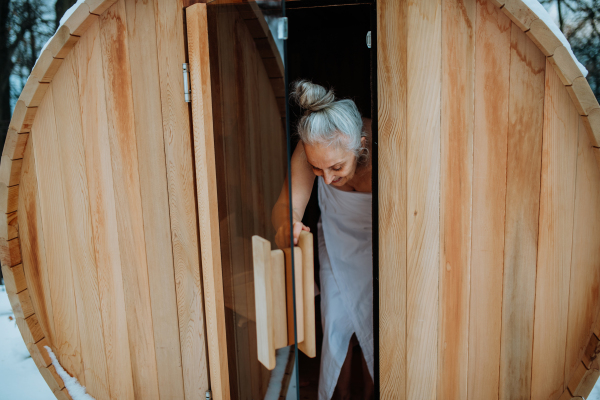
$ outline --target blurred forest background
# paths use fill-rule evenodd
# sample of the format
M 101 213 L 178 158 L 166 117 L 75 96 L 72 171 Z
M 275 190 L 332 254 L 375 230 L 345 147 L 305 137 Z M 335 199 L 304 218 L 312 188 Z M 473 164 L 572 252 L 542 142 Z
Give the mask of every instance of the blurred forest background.
M 63 14 L 74 4 L 76 0 L 0 0 L 0 146 L 3 146 L 6 133 L 15 103 L 43 46 L 55 31 Z M 555 19 L 557 24 L 570 42 L 574 52 L 579 60 L 589 71 L 587 78 L 596 96 L 600 100 L 600 0 L 540 0 Z

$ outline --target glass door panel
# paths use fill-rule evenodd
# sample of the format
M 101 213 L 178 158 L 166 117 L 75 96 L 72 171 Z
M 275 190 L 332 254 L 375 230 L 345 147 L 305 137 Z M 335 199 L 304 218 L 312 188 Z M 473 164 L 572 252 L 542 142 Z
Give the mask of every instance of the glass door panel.
M 271 221 L 271 213 L 282 191 L 288 172 L 289 159 L 288 148 L 283 40 L 277 38 L 282 15 L 282 5 L 280 1 L 237 2 L 216 0 L 207 4 L 208 33 L 215 153 L 226 325 L 231 399 L 297 398 L 297 387 L 292 377 L 295 363 L 293 320 L 288 326 L 289 314 L 293 313 L 293 299 L 286 291 L 292 287 L 286 283 L 285 253 L 276 251 L 275 237 L 276 233 Z M 270 347 L 270 356 L 265 351 L 265 343 L 273 344 L 274 339 L 279 340 L 277 349 Z M 265 273 L 269 282 L 278 282 L 265 289 Z M 285 330 L 276 333 L 274 325 Z M 269 326 L 264 325 L 267 313 Z M 281 301 L 274 302 L 278 295 Z

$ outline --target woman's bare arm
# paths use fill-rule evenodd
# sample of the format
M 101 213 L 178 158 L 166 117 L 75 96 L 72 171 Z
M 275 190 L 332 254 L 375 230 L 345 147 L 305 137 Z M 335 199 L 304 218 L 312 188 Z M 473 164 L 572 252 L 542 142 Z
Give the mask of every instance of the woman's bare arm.
M 314 183 L 315 175 L 307 161 L 302 142 L 299 142 L 292 156 L 291 161 L 293 221 L 294 241 L 296 245 L 301 230 L 309 230 L 301 222 L 302 218 L 311 195 L 312 189 Z M 276 231 L 276 235 L 275 240 L 278 247 L 283 248 L 290 246 L 289 219 L 289 203 L 288 180 L 286 178 L 278 199 L 272 211 L 272 223 Z

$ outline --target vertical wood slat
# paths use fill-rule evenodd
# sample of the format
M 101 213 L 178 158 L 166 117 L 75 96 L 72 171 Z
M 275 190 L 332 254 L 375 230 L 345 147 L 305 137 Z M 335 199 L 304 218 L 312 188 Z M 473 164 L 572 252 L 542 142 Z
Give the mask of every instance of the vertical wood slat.
M 202 252 L 203 278 L 205 293 L 208 349 L 209 353 L 211 390 L 216 399 L 228 400 L 230 398 L 225 325 L 219 232 L 218 207 L 216 188 L 216 180 L 214 138 L 212 123 L 212 107 L 210 69 L 208 51 L 206 4 L 197 4 L 187 9 L 188 42 L 192 93 L 192 121 L 193 127 L 198 200 L 198 214 Z
M 569 95 L 551 65 L 546 60 L 546 68 L 540 204 L 538 255 L 536 279 L 531 398 L 534 400 L 556 398 L 565 390 L 564 376 L 565 354 L 568 314 L 574 204 L 577 157 L 577 137 L 579 117 Z
M 185 33 L 182 1 L 164 0 L 155 0 L 157 48 L 165 150 L 173 249 L 181 345 L 184 373 L 184 384 L 187 399 L 188 392 L 200 397 L 209 387 L 208 364 L 206 350 L 205 323 L 203 289 L 201 285 L 201 269 L 198 227 L 194 175 L 193 148 L 188 107 L 180 93 L 180 89 L 183 85 L 181 70 L 181 62 L 185 60 L 184 37 Z
M 380 391 L 382 399 L 406 399 L 406 363 L 407 345 L 406 341 L 407 289 L 406 285 L 407 251 L 406 247 L 407 229 L 407 136 L 406 115 L 407 99 L 406 95 L 407 73 L 407 1 L 386 0 L 378 3 L 377 8 L 378 68 L 377 72 L 378 84 L 379 190 L 379 278 L 380 312 L 379 338 L 380 354 L 385 356 L 380 357 Z
M 425 1 L 409 1 L 407 24 L 408 33 L 407 56 L 407 262 L 407 387 L 406 398 L 431 399 L 436 398 L 437 367 L 439 246 L 440 168 L 440 119 L 441 75 L 441 0 Z
M 502 322 L 499 399 L 520 399 L 529 398 L 531 389 L 531 370 L 533 339 L 534 309 L 540 188 L 541 151 L 542 143 L 545 57 L 530 39 L 513 23 L 511 30 L 510 84 L 506 208 Z
M 502 290 L 504 259 L 504 235 L 505 213 L 509 86 L 511 21 L 500 9 L 487 0 L 478 0 L 476 21 L 475 80 L 475 113 L 473 143 L 473 198 L 471 275 L 469 325 L 468 399 L 498 399 L 499 368 L 502 312 Z
M 42 226 L 46 252 L 50 294 L 52 300 L 55 335 L 52 345 L 56 350 L 58 360 L 64 368 L 84 385 L 88 385 L 86 372 L 83 367 L 81 349 L 74 282 L 70 257 L 63 191 L 54 109 L 53 89 L 51 85 L 41 103 L 30 134 L 33 147 L 31 156 L 35 157 Z M 90 385 L 95 386 L 94 378 L 90 376 Z
M 24 160 L 20 184 L 19 209 L 18 217 L 21 228 L 19 239 L 21 243 L 23 260 L 22 264 L 31 294 L 32 302 L 36 311 L 38 321 L 41 325 L 45 337 L 54 342 L 55 332 L 50 284 L 48 273 L 46 253 L 41 217 L 35 161 L 32 148 L 32 141 L 28 141 L 24 154 Z
M 438 378 L 438 399 L 467 399 L 470 270 L 471 246 L 471 227 L 473 168 L 474 88 L 475 74 L 475 46 L 476 0 L 444 0 L 442 8 L 442 52 L 441 128 L 440 242 L 439 289 Z
M 140 2 L 126 1 L 126 8 L 130 64 L 135 65 L 142 59 L 145 67 L 133 69 L 131 77 L 132 81 L 134 115 L 139 163 L 140 183 L 144 227 L 154 334 L 154 342 L 158 371 L 160 398 L 199 399 L 205 395 L 200 386 L 192 383 L 202 378 L 201 368 L 204 353 L 202 335 L 196 334 L 203 331 L 201 302 L 197 301 L 199 293 L 194 297 L 194 274 L 180 275 L 178 281 L 186 296 L 177 303 L 169 211 L 169 195 L 167 179 L 161 103 L 160 80 L 156 42 L 155 11 L 153 2 Z M 184 388 L 184 371 L 188 384 Z M 199 269 L 196 274 L 199 278 Z
M 79 99 L 77 76 L 78 67 L 76 55 L 72 52 L 63 62 L 62 66 L 55 76 L 52 85 L 52 94 L 55 99 L 54 111 L 57 127 L 60 127 L 60 134 L 53 138 L 57 147 L 57 159 L 52 161 L 58 163 L 62 173 L 63 193 L 67 229 L 65 241 L 69 243 L 70 254 L 74 284 L 81 345 L 81 352 L 85 367 L 86 386 L 96 399 L 109 399 L 110 395 L 104 338 L 102 334 L 102 322 L 100 306 L 97 266 L 93 242 L 88 186 Z
M 93 23 L 75 47 L 78 69 L 77 75 L 81 109 L 82 127 L 93 236 L 98 276 L 100 303 L 102 317 L 109 383 L 112 399 L 134 399 L 132 369 L 129 348 L 129 334 L 127 326 L 123 281 L 120 253 L 110 148 L 108 140 L 108 121 L 106 105 L 98 20 Z
M 138 159 L 135 131 L 130 59 L 127 41 L 126 13 L 124 1 L 118 1 L 100 16 L 100 33 L 108 122 L 108 135 L 110 148 L 119 241 L 129 336 L 129 346 L 133 375 L 134 390 L 136 397 L 150 400 L 159 398 L 157 363 L 155 349 L 147 259 L 146 254 Z
M 579 364 L 593 331 L 594 323 L 598 318 L 600 294 L 598 290 L 600 286 L 600 247 L 596 244 L 600 235 L 600 174 L 596 157 L 598 150 L 593 148 L 581 117 L 579 117 L 578 137 L 577 174 L 575 186 L 575 204 L 573 234 L 573 244 L 571 266 L 565 368 L 565 382 L 569 383 Z

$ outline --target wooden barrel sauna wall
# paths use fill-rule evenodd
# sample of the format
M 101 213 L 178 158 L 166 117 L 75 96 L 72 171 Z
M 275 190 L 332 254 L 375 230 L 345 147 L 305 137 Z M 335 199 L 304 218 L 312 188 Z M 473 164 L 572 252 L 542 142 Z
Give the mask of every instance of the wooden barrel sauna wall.
M 567 399 L 588 394 L 600 373 L 596 358 L 600 324 L 600 173 L 597 162 L 600 139 L 600 107 L 580 70 L 548 26 L 521 0 L 411 0 L 407 1 L 378 1 L 379 219 L 379 320 L 381 399 Z
M 561 42 L 522 0 L 379 0 L 377 18 L 379 163 L 379 283 L 380 393 L 385 399 L 566 399 L 587 394 L 600 373 L 597 356 L 600 333 L 600 177 L 597 161 L 600 138 L 600 108 L 587 82 Z M 70 398 L 42 346 L 50 345 L 64 367 L 98 399 L 198 399 L 212 386 L 214 399 L 229 399 L 225 366 L 207 373 L 206 341 L 225 346 L 224 325 L 209 322 L 225 312 L 213 289 L 202 292 L 200 257 L 189 112 L 181 94 L 184 50 L 183 1 L 84 0 L 61 27 L 39 59 L 17 103 L 0 163 L 0 240 L 2 270 L 18 325 L 38 368 L 58 398 Z M 216 387 L 214 375 L 223 372 L 224 380 Z
M 208 384 L 203 302 L 194 180 L 193 149 L 188 108 L 183 97 L 182 62 L 186 62 L 182 1 L 89 1 L 82 2 L 54 37 L 39 59 L 17 104 L 2 157 L 2 168 L 8 178 L 2 181 L 2 208 L 7 216 L 4 224 L 2 264 L 10 297 L 23 337 L 40 371 L 58 398 L 68 398 L 43 346 L 49 344 L 68 373 L 76 377 L 95 399 L 204 399 Z

